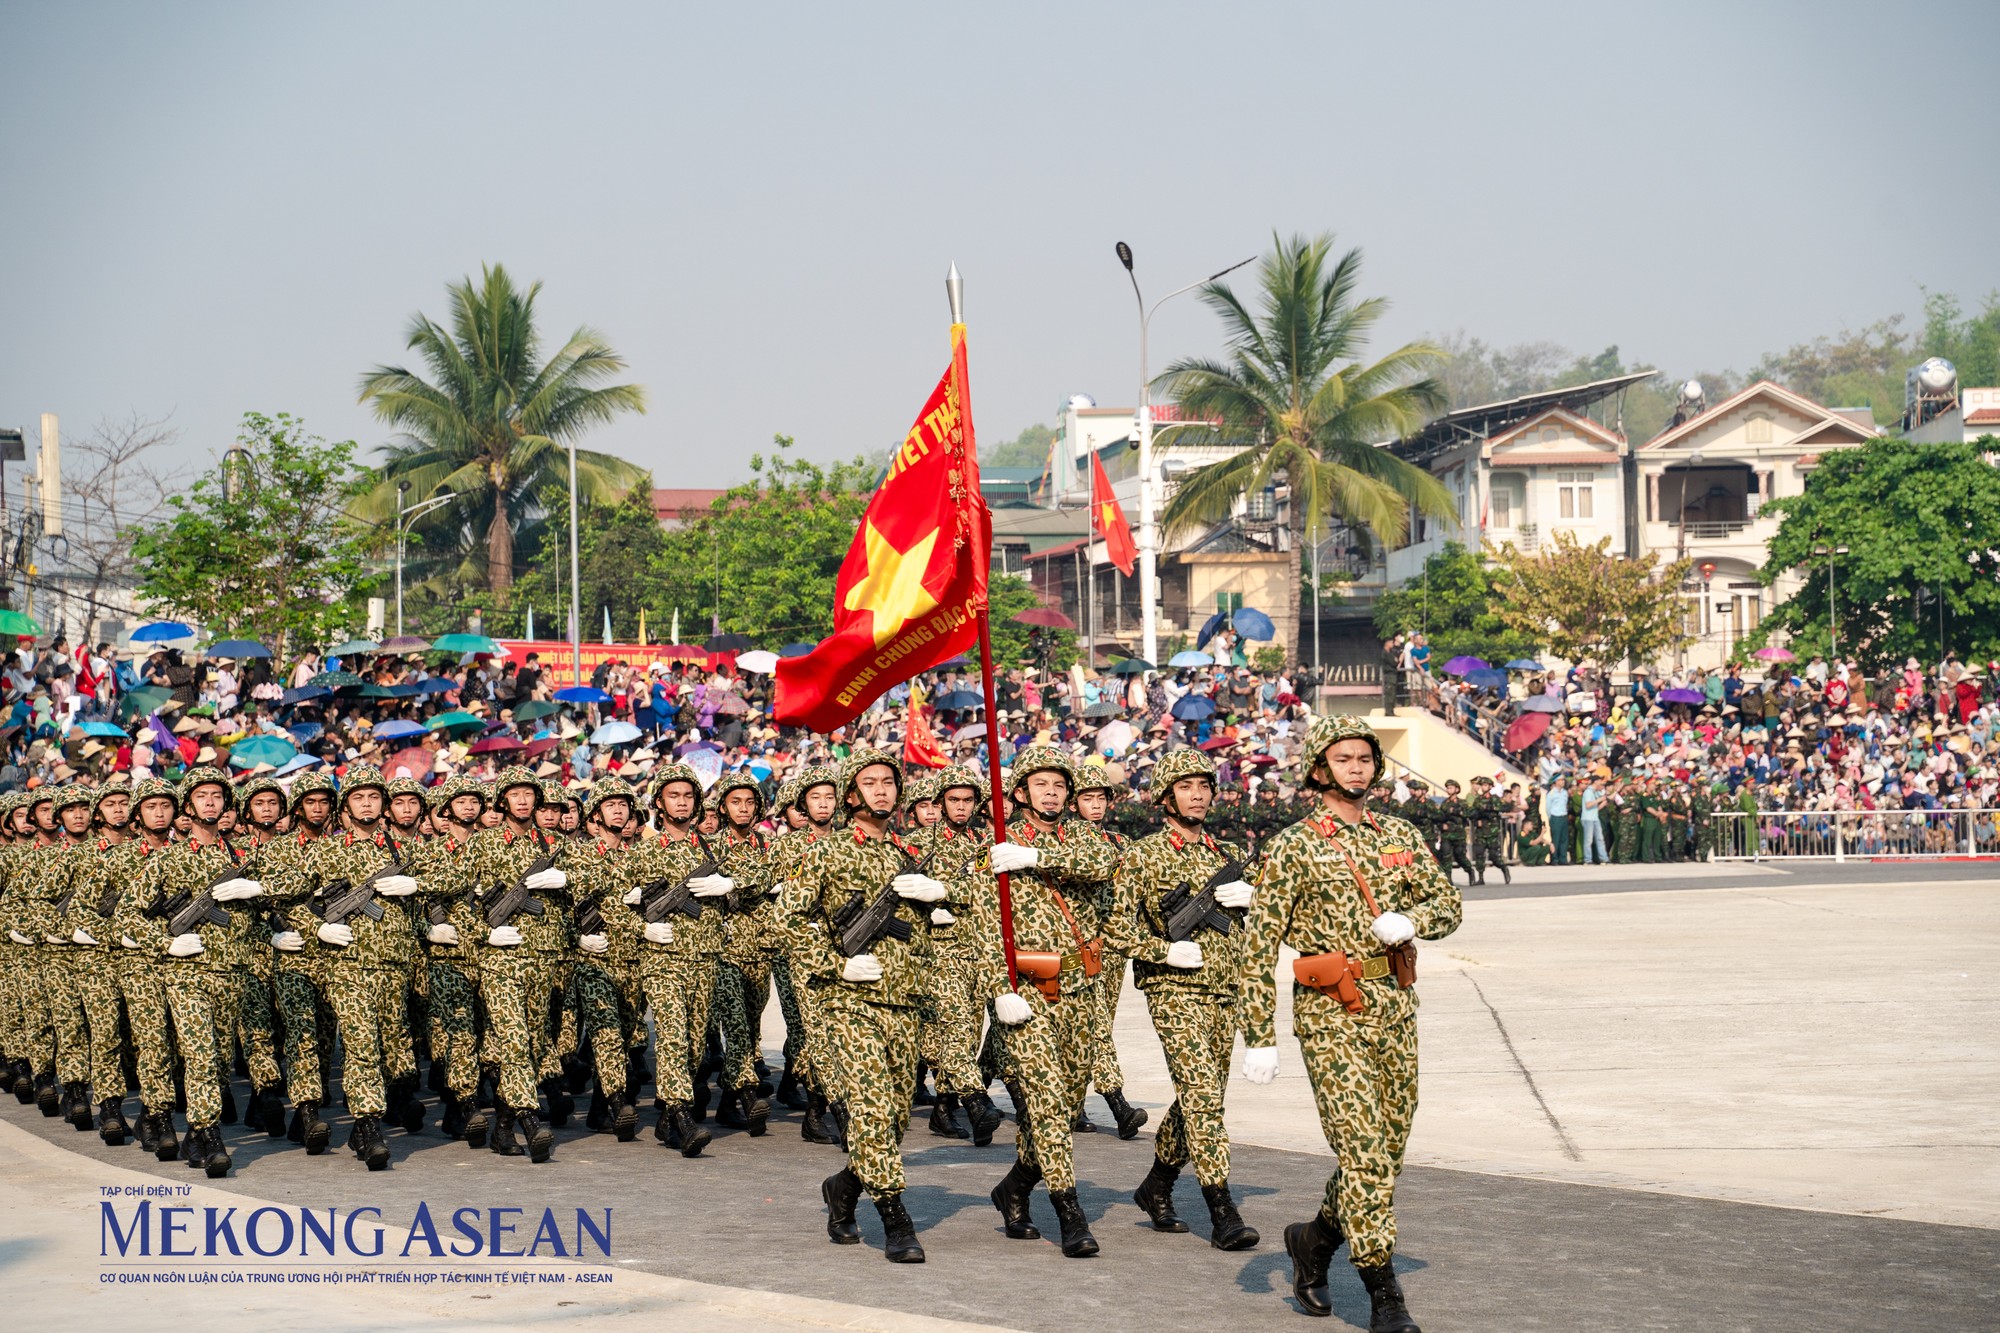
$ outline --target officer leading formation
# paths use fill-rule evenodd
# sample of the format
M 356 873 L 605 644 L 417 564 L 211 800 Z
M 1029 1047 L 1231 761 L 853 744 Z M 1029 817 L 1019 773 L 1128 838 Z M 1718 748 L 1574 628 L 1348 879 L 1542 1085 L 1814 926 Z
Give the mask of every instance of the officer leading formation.
M 1384 768 L 1379 742 L 1364 720 L 1315 720 L 1302 759 L 1317 808 L 1249 853 L 1213 824 L 1217 770 L 1199 749 L 1170 751 L 1150 774 L 1157 830 L 1129 841 L 1107 828 L 1108 784 L 1052 746 L 1025 747 L 1006 770 L 1007 824 L 995 831 L 985 778 L 964 767 L 907 774 L 894 755 L 864 748 L 765 792 L 746 772 L 704 785 L 693 768 L 667 763 L 639 790 L 612 776 L 567 792 L 520 768 L 425 787 L 355 764 L 336 782 L 308 773 L 285 784 L 197 767 L 180 782 L 72 783 L 0 798 L 0 1051 L 11 1091 L 47 1116 L 223 1178 L 236 1166 L 224 1125 L 328 1153 L 336 1093 L 351 1117 L 344 1147 L 371 1172 L 391 1167 L 391 1133 L 442 1133 L 477 1150 L 546 1163 L 587 1088 L 586 1128 L 638 1140 L 650 1082 L 652 1139 L 684 1158 L 702 1154 L 716 1123 L 765 1137 L 775 1102 L 802 1112 L 801 1136 L 846 1155 L 821 1188 L 829 1240 L 854 1245 L 863 1194 L 880 1216 L 891 1262 L 923 1262 L 901 1147 L 915 1106 L 929 1106 L 928 1133 L 986 1149 L 1005 1118 L 991 1090 L 1005 1088 L 1016 1124 L 1013 1159 L 989 1196 L 1008 1239 L 1040 1238 L 1033 1197 L 1044 1190 L 1064 1257 L 1101 1252 L 1079 1199 L 1075 1134 L 1096 1129 L 1083 1104 L 1094 1087 L 1124 1139 L 1149 1119 L 1126 1099 L 1111 1026 L 1128 967 L 1164 1053 L 1173 1093 L 1132 1196 L 1157 1233 L 1186 1234 L 1175 1191 L 1191 1169 L 1216 1249 L 1238 1252 L 1261 1243 L 1233 1195 L 1224 1104 L 1236 1035 L 1250 1083 L 1276 1077 L 1279 947 L 1291 948 L 1293 1033 L 1337 1168 L 1313 1217 L 1282 1228 L 1300 1309 L 1329 1315 L 1328 1269 L 1343 1244 L 1371 1300 L 1371 1330 L 1415 1330 L 1394 1272 L 1394 1190 L 1417 1098 L 1415 946 L 1456 929 L 1462 906 L 1424 831 L 1368 803 Z M 782 1072 L 766 1066 L 762 1019 L 775 990 L 785 1028 Z M 1001 931 L 1001 877 L 1011 906 L 1011 959 Z

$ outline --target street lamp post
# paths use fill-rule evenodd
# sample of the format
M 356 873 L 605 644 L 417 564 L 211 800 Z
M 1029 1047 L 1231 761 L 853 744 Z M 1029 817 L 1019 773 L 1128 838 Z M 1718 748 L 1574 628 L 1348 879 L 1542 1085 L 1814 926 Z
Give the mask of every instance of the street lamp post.
M 405 554 L 405 543 L 409 521 L 456 498 L 450 495 L 436 496 L 407 507 L 401 503 L 411 485 L 406 479 L 398 482 L 398 502 L 396 540 L 396 633 L 399 638 L 404 631 L 403 584 L 403 569 Z
M 1140 315 L 1140 376 L 1138 418 L 1138 464 L 1140 479 L 1140 511 L 1139 554 L 1142 634 L 1141 658 L 1157 665 L 1157 535 L 1154 519 L 1154 481 L 1152 467 L 1152 423 L 1148 353 L 1148 333 L 1151 316 L 1169 299 L 1212 282 L 1255 260 L 1255 255 L 1161 297 L 1148 309 L 1136 280 L 1133 250 L 1123 240 L 1116 244 L 1116 253 L 1131 280 Z
M 573 434 L 568 443 L 569 493 L 569 528 L 571 599 L 569 625 L 572 654 L 572 684 L 581 685 L 580 624 L 580 610 L 578 512 L 576 446 Z
M 1829 546 L 1815 546 L 1814 555 L 1825 555 L 1828 559 L 1830 656 L 1838 660 L 1838 628 L 1835 577 L 1835 558 L 1849 553 L 1849 548 L 1839 545 Z

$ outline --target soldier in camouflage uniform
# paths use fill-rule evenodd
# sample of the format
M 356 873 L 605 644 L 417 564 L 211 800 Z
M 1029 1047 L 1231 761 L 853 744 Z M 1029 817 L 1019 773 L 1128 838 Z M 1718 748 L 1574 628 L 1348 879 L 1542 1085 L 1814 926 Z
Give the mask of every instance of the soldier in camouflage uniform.
M 905 1179 L 900 1147 L 912 1107 L 921 1021 L 931 957 L 931 913 L 949 894 L 942 881 L 912 868 L 922 859 L 891 827 L 900 796 L 901 766 L 886 752 L 859 747 L 841 764 L 839 792 L 849 814 L 846 833 L 814 843 L 787 880 L 785 916 L 794 934 L 796 951 L 819 994 L 828 1058 L 841 1069 L 848 1118 L 848 1165 L 822 1183 L 829 1238 L 838 1245 L 859 1243 L 854 1210 L 864 1188 L 873 1200 L 885 1230 L 885 1253 L 890 1262 L 921 1263 L 925 1257 L 902 1197 Z M 851 954 L 841 948 L 847 914 L 878 902 L 883 894 L 894 894 L 891 921 Z
M 1260 1236 L 1243 1222 L 1229 1190 L 1229 1144 L 1224 1122 L 1224 1099 L 1238 1020 L 1236 998 L 1241 978 L 1244 912 L 1254 893 L 1243 877 L 1242 849 L 1217 841 L 1204 827 L 1218 787 L 1215 765 L 1201 750 L 1186 748 L 1171 752 L 1152 768 L 1148 794 L 1164 815 L 1166 827 L 1126 848 L 1115 883 L 1115 900 L 1107 919 L 1107 945 L 1134 962 L 1136 977 L 1164 1051 L 1176 1098 L 1157 1132 L 1153 1165 L 1133 1197 L 1160 1232 L 1187 1232 L 1187 1225 L 1175 1214 L 1171 1192 L 1183 1166 L 1192 1160 L 1212 1222 L 1211 1243 L 1222 1250 L 1254 1247 Z M 1174 911 L 1204 894 L 1206 884 L 1227 866 L 1231 871 L 1213 891 L 1214 910 L 1177 941 L 1169 924 Z
M 747 1129 L 753 1138 L 765 1134 L 769 1109 L 757 1066 L 761 1058 L 761 1018 L 770 996 L 772 964 L 783 954 L 783 942 L 777 932 L 776 884 L 767 869 L 769 846 L 756 826 L 763 816 L 764 797 L 753 774 L 740 769 L 719 779 L 709 794 L 724 817 L 721 831 L 708 842 L 734 887 L 729 900 L 728 941 L 717 974 L 713 1015 L 722 1039 L 723 1063 L 718 1080 L 722 1093 L 717 1112 L 718 1125 Z
M 1455 867 L 1465 873 L 1468 886 L 1476 880 L 1475 871 L 1467 856 L 1466 849 L 1471 823 L 1471 815 L 1461 795 L 1461 785 L 1454 779 L 1447 779 L 1444 785 L 1444 799 L 1433 806 L 1440 863 L 1449 879 L 1451 869 Z
M 1274 838 L 1251 878 L 1257 889 L 1250 913 L 1242 997 L 1246 1079 L 1269 1084 L 1277 1072 L 1275 968 L 1282 945 L 1332 971 L 1336 952 L 1343 955 L 1357 1010 L 1322 989 L 1293 984 L 1293 1020 L 1325 1134 L 1340 1164 L 1313 1219 L 1286 1228 L 1286 1249 L 1293 1262 L 1294 1294 L 1307 1314 L 1329 1314 L 1326 1269 L 1343 1238 L 1372 1303 L 1371 1330 L 1416 1333 L 1391 1264 L 1395 1241 L 1393 1197 L 1417 1095 L 1416 995 L 1398 986 L 1388 953 L 1419 937 L 1440 939 L 1458 928 L 1461 898 L 1444 873 L 1418 852 L 1416 831 L 1402 820 L 1376 817 L 1366 809 L 1366 791 L 1384 767 L 1379 742 L 1365 719 L 1316 718 L 1301 756 L 1307 783 L 1321 798 L 1322 812 Z
M 1017 815 L 990 853 L 990 871 L 1010 876 L 1014 943 L 1022 966 L 1034 966 L 1035 979 L 1024 973 L 1019 990 L 1011 983 L 998 928 L 990 931 L 983 990 L 993 1001 L 1018 1122 L 1017 1162 L 991 1195 L 1011 1239 L 1039 1238 L 1030 1218 L 1029 1199 L 1035 1184 L 1045 1181 L 1060 1223 L 1062 1252 L 1069 1257 L 1089 1257 L 1100 1251 L 1077 1197 L 1070 1128 L 1081 1105 L 1095 1056 L 1093 1042 L 1097 1029 L 1096 979 L 1101 942 L 1083 922 L 1101 922 L 1104 906 L 1087 898 L 1103 892 L 1117 863 L 1117 850 L 1087 821 L 1065 817 L 1076 778 L 1068 758 L 1052 747 L 1028 746 L 1015 755 L 1009 776 Z M 981 911 L 989 920 L 999 921 L 996 879 L 982 883 Z
M 778 906 L 779 931 L 786 950 L 786 969 L 791 978 L 798 1022 L 796 1047 L 790 1029 L 793 1015 L 787 1015 L 787 1075 L 795 1071 L 807 1098 L 800 1136 L 807 1142 L 832 1145 L 838 1141 L 832 1121 L 832 1103 L 841 1097 L 835 1070 L 824 1049 L 824 1030 L 819 1015 L 819 992 L 803 981 L 809 974 L 798 944 L 803 937 L 789 913 L 793 900 L 781 887 Z M 797 816 L 803 823 L 774 842 L 767 867 L 774 883 L 783 886 L 811 847 L 836 833 L 835 816 L 838 808 L 839 774 L 835 767 L 805 769 L 796 779 L 792 803 L 784 807 L 790 816 Z M 786 1089 L 781 1082 L 778 1093 L 783 1099 Z
M 181 803 L 175 786 L 159 778 L 142 780 L 134 792 L 134 813 L 128 827 L 134 836 L 109 848 L 99 862 L 100 906 L 111 904 L 102 939 L 118 946 L 113 969 L 127 1018 L 141 1098 L 137 1138 L 142 1149 L 169 1161 L 179 1154 L 172 1116 L 176 1096 L 168 1011 L 161 975 L 165 963 L 123 930 L 121 923 L 137 908 L 136 893 L 149 862 L 168 848 Z M 113 1134 L 123 1119 L 121 1109 L 112 1120 L 101 1120 L 100 1131 L 107 1143 L 116 1143 Z
M 28 961 L 32 956 L 32 940 L 20 928 L 16 915 L 25 896 L 22 879 L 16 872 L 27 846 L 17 835 L 17 817 L 24 813 L 25 793 L 0 794 L 0 1039 L 7 1060 L 5 1084 L 23 1104 L 33 1103 L 37 1071 L 29 1013 Z
M 323 774 L 308 771 L 295 778 L 288 796 L 289 827 L 278 837 L 262 844 L 256 851 L 257 875 L 271 888 L 271 943 L 275 959 L 271 993 L 284 1031 L 286 1089 L 295 1108 L 286 1135 L 312 1155 L 322 1154 L 330 1144 L 331 1128 L 319 1113 L 329 1100 L 335 1026 L 326 988 L 330 964 L 324 949 L 306 946 L 320 923 L 310 908 L 307 869 L 313 849 L 333 823 L 334 784 Z
M 21 806 L 19 849 L 9 871 L 9 939 L 23 947 L 17 960 L 20 990 L 34 1071 L 34 1099 L 44 1116 L 53 1118 L 62 1112 L 63 1088 L 58 1076 L 54 997 L 60 992 L 62 978 L 54 971 L 51 936 L 55 922 L 51 904 L 41 896 L 40 886 L 50 851 L 59 846 L 52 789 L 46 786 L 25 794 Z
M 44 936 L 42 971 L 56 1039 L 57 1071 L 62 1093 L 60 1115 L 81 1132 L 92 1128 L 92 1085 L 107 1093 L 122 1088 L 116 994 L 99 966 L 100 948 L 93 936 L 88 944 L 75 940 L 71 918 L 98 852 L 89 837 L 93 814 L 91 789 L 70 783 L 55 790 L 51 805 L 57 824 L 58 841 L 41 851 L 30 887 Z
M 122 1144 L 131 1130 L 121 1111 L 126 1081 L 116 938 L 111 929 L 120 884 L 107 878 L 111 850 L 124 841 L 132 790 L 120 780 L 120 784 L 100 787 L 90 793 L 90 829 L 66 859 L 70 882 L 62 894 L 68 904 L 57 929 L 71 940 L 66 958 L 75 988 L 73 1005 L 87 1032 L 88 1057 L 87 1081 L 96 1099 L 96 1124 L 104 1141 L 113 1147 Z M 82 1127 L 90 1125 L 90 1109 L 86 1098 Z
M 574 963 L 571 983 L 581 1035 L 588 1045 L 595 1084 L 587 1122 L 593 1130 L 612 1129 L 621 1143 L 636 1139 L 638 1117 L 627 1090 L 634 1030 L 643 1045 L 643 995 L 633 1003 L 639 940 L 623 921 L 632 911 L 622 900 L 629 883 L 623 864 L 628 853 L 622 834 L 634 810 L 634 794 L 628 784 L 616 777 L 606 777 L 594 784 L 582 807 L 584 838 L 567 842 L 560 863 L 571 879 L 572 898 L 578 903 L 578 957 Z
M 444 1113 L 439 1127 L 448 1137 L 463 1138 L 473 1148 L 485 1148 L 492 1118 L 478 1103 L 479 1045 L 477 959 L 474 945 L 480 926 L 461 865 L 488 803 L 477 779 L 458 775 L 434 787 L 431 822 L 438 835 L 406 850 L 405 867 L 424 887 L 420 943 L 428 974 L 428 1014 L 433 1070 L 442 1061 L 445 1070 Z
M 1149 1118 L 1147 1110 L 1133 1107 L 1123 1094 L 1123 1074 L 1117 1056 L 1113 1028 L 1128 966 L 1127 956 L 1111 947 L 1107 938 L 1102 968 L 1096 982 L 1098 1012 L 1091 1080 L 1113 1115 L 1119 1139 L 1132 1139 Z M 1101 765 L 1087 764 L 1079 767 L 1072 806 L 1079 817 L 1099 830 L 1121 857 L 1126 844 L 1124 836 L 1109 827 L 1109 816 L 1117 791 Z M 1094 1132 L 1095 1126 L 1080 1109 L 1075 1128 L 1084 1132 Z M 1098 898 L 1108 905 L 1111 896 L 1109 890 Z
M 1489 862 L 1501 870 L 1504 882 L 1511 885 L 1511 873 L 1505 861 L 1502 848 L 1504 835 L 1503 802 L 1495 793 L 1492 779 L 1482 775 L 1473 777 L 1474 795 L 1466 804 L 1470 825 L 1471 856 L 1477 883 L 1482 884 Z
M 791 967 L 789 928 L 782 917 L 782 889 L 785 872 L 797 857 L 781 850 L 798 841 L 792 837 L 812 823 L 798 805 L 799 775 L 781 782 L 772 800 L 773 813 L 781 825 L 778 835 L 772 839 L 766 865 L 773 888 L 777 890 L 774 929 L 781 950 L 773 966 L 773 978 L 786 1031 L 783 1053 L 785 1067 L 776 1087 L 774 1099 L 796 1110 L 806 1110 L 810 1104 L 807 1086 L 800 1077 L 806 1060 L 804 1022 Z
M 653 1021 L 655 1041 L 656 1139 L 694 1158 L 712 1139 L 693 1117 L 693 1073 L 703 1054 L 718 965 L 726 940 L 724 899 L 734 886 L 727 876 L 716 873 L 689 878 L 708 857 L 692 832 L 700 813 L 700 779 L 691 767 L 675 762 L 657 770 L 649 799 L 656 812 L 659 836 L 636 845 L 627 854 L 620 873 L 629 886 L 620 896 L 620 905 L 632 910 L 606 922 L 625 932 L 637 950 L 640 980 Z M 648 886 L 667 888 L 684 883 L 691 887 L 688 908 L 658 921 L 645 920 L 643 899 Z

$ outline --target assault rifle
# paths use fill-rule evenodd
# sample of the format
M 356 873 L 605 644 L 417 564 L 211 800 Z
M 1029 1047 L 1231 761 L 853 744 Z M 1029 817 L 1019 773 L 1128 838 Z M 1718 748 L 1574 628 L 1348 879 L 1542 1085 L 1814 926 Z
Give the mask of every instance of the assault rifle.
M 485 914 L 488 925 L 495 928 L 509 924 L 515 915 L 524 912 L 537 918 L 545 914 L 545 904 L 533 896 L 526 886 L 526 880 L 544 870 L 554 868 L 547 854 L 536 858 L 511 886 L 495 886 L 493 899 L 486 907 Z
M 381 879 L 402 873 L 394 856 L 388 862 L 357 884 L 345 879 L 335 881 L 327 886 L 312 904 L 314 912 L 329 924 L 344 924 L 358 912 L 375 921 L 383 920 L 384 912 L 376 894 L 376 886 Z
M 1166 938 L 1172 942 L 1188 941 L 1197 929 L 1206 928 L 1224 934 L 1231 933 L 1236 920 L 1217 904 L 1215 895 L 1218 888 L 1241 878 L 1245 869 L 1243 861 L 1229 860 L 1213 873 L 1198 892 L 1184 881 L 1162 900 L 1161 908 L 1166 918 Z
M 702 901 L 693 895 L 691 885 L 693 880 L 720 873 L 720 866 L 707 844 L 698 836 L 692 840 L 702 859 L 690 872 L 677 883 L 664 878 L 641 886 L 641 912 L 648 924 L 660 922 L 677 913 L 698 919 L 702 910 Z
M 203 924 L 227 925 L 233 920 L 230 911 L 212 897 L 213 888 L 240 876 L 238 869 L 233 866 L 217 874 L 199 890 L 185 890 L 173 898 L 155 906 L 147 915 L 168 921 L 169 934 L 177 936 L 197 930 Z
M 879 939 L 885 936 L 907 943 L 912 935 L 910 924 L 897 915 L 897 908 L 902 900 L 894 890 L 892 882 L 883 887 L 871 902 L 859 891 L 852 894 L 846 904 L 832 915 L 833 924 L 841 932 L 839 946 L 841 953 L 849 957 L 865 952 Z M 926 873 L 936 854 L 935 848 L 919 862 L 914 862 L 906 855 L 904 873 Z
M 587 901 L 578 909 L 575 920 L 578 935 L 591 935 L 605 933 L 605 924 L 601 910 L 594 898 Z

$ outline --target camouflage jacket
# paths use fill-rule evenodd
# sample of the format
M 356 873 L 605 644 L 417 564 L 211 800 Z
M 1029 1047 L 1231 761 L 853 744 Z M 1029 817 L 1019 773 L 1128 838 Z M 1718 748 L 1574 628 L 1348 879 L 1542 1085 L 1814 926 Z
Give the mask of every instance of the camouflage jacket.
M 470 842 L 461 844 L 448 835 L 431 837 L 413 846 L 405 843 L 405 871 L 420 880 L 418 908 L 422 916 L 415 923 L 421 950 L 430 961 L 449 963 L 462 969 L 476 969 L 478 943 L 483 937 L 485 925 L 475 909 L 465 868 Z M 458 944 L 439 944 L 428 941 L 428 930 L 433 923 L 454 925 L 460 938 Z
M 403 874 L 411 873 L 403 861 L 411 850 L 379 824 L 369 835 L 346 828 L 321 838 L 310 846 L 303 868 L 313 908 L 311 929 L 305 930 L 306 950 L 331 959 L 337 967 L 406 968 L 415 956 L 415 929 L 411 912 L 418 899 L 378 897 L 374 900 L 383 913 L 379 921 L 358 910 L 343 921 L 353 932 L 353 942 L 346 946 L 330 945 L 318 939 L 319 915 L 334 895 L 380 871 L 393 855 Z
M 1436 939 L 1448 935 L 1461 924 L 1462 906 L 1459 892 L 1425 850 L 1419 834 L 1407 821 L 1368 814 L 1357 824 L 1343 825 L 1331 813 L 1300 821 L 1271 841 L 1249 879 L 1258 889 L 1250 909 L 1243 967 L 1241 1028 L 1250 1048 L 1275 1044 L 1276 968 L 1281 944 L 1305 957 L 1340 950 L 1356 961 L 1384 953 L 1372 930 L 1372 918 L 1355 880 L 1355 866 L 1364 874 L 1380 909 L 1407 915 L 1421 938 Z M 1391 977 L 1359 983 L 1368 1008 L 1354 1019 L 1364 1022 L 1388 1022 L 1410 1017 L 1416 1005 L 1415 992 L 1400 990 Z M 1350 1019 L 1338 1001 L 1317 991 L 1294 986 L 1294 1032 L 1322 1031 Z
M 1114 884 L 1114 898 L 1105 929 L 1107 949 L 1133 959 L 1135 984 L 1140 990 L 1184 991 L 1234 995 L 1240 983 L 1245 940 L 1245 909 L 1218 909 L 1233 923 L 1228 933 L 1200 926 L 1190 938 L 1202 948 L 1203 964 L 1199 969 L 1177 969 L 1166 967 L 1168 914 L 1163 902 L 1183 885 L 1194 895 L 1221 866 L 1244 855 L 1241 850 L 1203 833 L 1199 839 L 1187 838 L 1178 829 L 1170 827 L 1141 839 L 1126 848 Z
M 793 957 L 805 970 L 813 986 L 884 1005 L 915 1006 L 929 993 L 926 972 L 931 960 L 929 905 L 899 898 L 894 915 L 911 927 L 907 943 L 886 935 L 866 947 L 882 966 L 880 981 L 853 984 L 841 978 L 847 959 L 837 948 L 840 932 L 833 918 L 852 902 L 869 903 L 915 860 L 911 846 L 894 833 L 877 838 L 858 825 L 813 842 L 787 881 L 783 916 L 791 930 Z
M 756 963 L 781 951 L 784 943 L 778 928 L 779 911 L 776 900 L 768 891 L 774 882 L 768 865 L 770 845 L 762 834 L 754 830 L 744 833 L 725 828 L 703 839 L 735 886 L 727 900 L 729 907 L 727 958 L 744 963 Z
M 956 920 L 946 926 L 932 925 L 932 941 L 937 952 L 955 957 L 970 957 L 979 952 L 980 944 L 974 923 L 978 912 L 982 862 L 990 849 L 991 840 L 984 830 L 956 829 L 943 820 L 913 834 L 908 843 L 919 858 L 932 857 L 928 874 L 946 885 L 948 897 L 934 906 L 946 908 Z
M 19 894 L 15 928 L 28 935 L 36 946 L 44 950 L 57 947 L 48 937 L 59 935 L 67 943 L 67 932 L 61 932 L 61 920 L 64 913 L 63 901 L 70 885 L 71 848 L 65 839 L 47 845 L 30 847 L 17 864 L 13 878 L 17 886 L 10 895 Z
M 15 944 L 5 932 L 12 930 L 37 938 L 27 927 L 32 924 L 32 913 L 22 911 L 28 899 L 22 868 L 30 847 L 16 840 L 0 848 L 0 955 L 26 947 Z
M 172 959 L 165 952 L 172 939 L 166 910 L 184 892 L 198 893 L 226 871 L 250 878 L 241 850 L 228 840 L 204 844 L 186 838 L 144 858 L 137 891 L 121 902 L 121 908 L 130 908 L 114 923 L 146 951 L 177 966 L 189 962 L 217 972 L 250 966 L 257 925 L 253 899 L 222 904 L 230 920 L 225 924 L 202 922 L 196 928 L 205 952 L 188 959 Z
M 692 839 L 671 840 L 663 836 L 647 840 L 630 849 L 619 864 L 621 912 L 613 929 L 622 930 L 633 943 L 642 969 L 661 970 L 679 956 L 720 956 L 726 944 L 726 910 L 719 898 L 692 899 L 700 908 L 697 916 L 674 912 L 665 922 L 672 927 L 672 939 L 664 945 L 644 940 L 645 919 L 642 906 L 625 907 L 621 897 L 631 889 L 662 881 L 678 885 L 699 865 L 703 858 Z M 607 915 L 608 926 L 615 919 Z
M 100 946 L 116 949 L 119 941 L 112 929 L 118 904 L 128 888 L 128 877 L 136 870 L 133 861 L 117 855 L 128 843 L 114 844 L 101 833 L 93 835 L 86 846 L 77 849 L 72 859 L 72 884 L 68 907 L 58 927 L 59 933 L 72 936 L 79 929 L 98 941 Z
M 625 864 L 633 853 L 622 844 L 599 839 L 577 839 L 566 842 L 557 861 L 570 877 L 569 894 L 580 916 L 586 904 L 593 905 L 601 917 L 608 947 L 605 954 L 579 954 L 603 966 L 619 969 L 637 967 L 644 919 L 621 900 L 631 886 Z M 579 921 L 578 938 L 584 933 Z
M 1072 955 L 1099 932 L 1105 910 L 1104 897 L 1118 866 L 1118 851 L 1087 821 L 1069 818 L 1045 835 L 1024 822 L 1009 827 L 1008 841 L 1039 850 L 1037 868 L 1009 875 L 1014 942 L 1017 950 Z M 981 991 L 988 999 L 1008 992 L 1004 949 L 999 934 L 998 886 L 989 864 L 975 880 L 985 951 Z M 1079 963 L 1063 970 L 1060 983 L 1063 994 L 1085 989 L 1089 984 Z M 1073 930 L 1058 904 L 1059 894 L 1077 923 Z
M 545 962 L 568 955 L 573 944 L 568 889 L 532 891 L 531 896 L 544 904 L 541 916 L 519 911 L 508 923 L 518 930 L 523 940 L 519 946 L 493 946 L 484 943 L 491 930 L 485 915 L 486 906 L 497 893 L 513 886 L 537 859 L 543 857 L 558 865 L 562 840 L 540 832 L 522 833 L 504 825 L 475 833 L 459 862 L 470 884 L 479 915 L 477 939 L 481 966 L 491 965 L 497 956 L 521 952 Z

